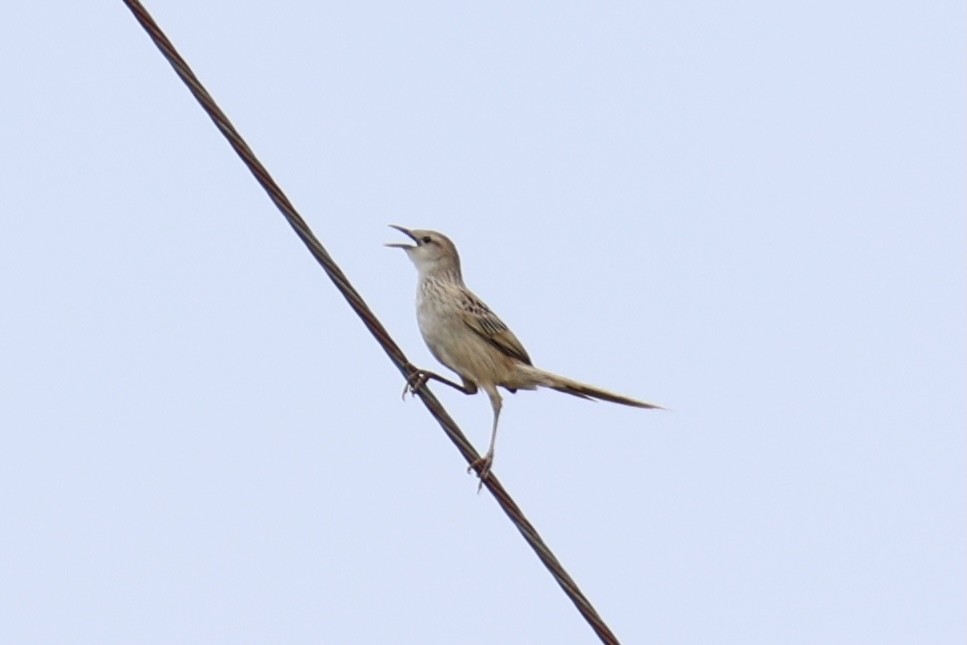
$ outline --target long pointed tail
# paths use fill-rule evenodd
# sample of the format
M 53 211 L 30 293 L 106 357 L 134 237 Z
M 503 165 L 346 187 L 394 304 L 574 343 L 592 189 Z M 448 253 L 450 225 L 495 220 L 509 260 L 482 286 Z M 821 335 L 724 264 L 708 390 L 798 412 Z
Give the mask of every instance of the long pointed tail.
M 520 368 L 526 368 L 527 375 L 533 378 L 536 385 L 550 388 L 574 396 L 587 399 L 596 399 L 640 408 L 653 409 L 664 409 L 660 406 L 641 401 L 576 381 L 530 366 L 520 366 Z

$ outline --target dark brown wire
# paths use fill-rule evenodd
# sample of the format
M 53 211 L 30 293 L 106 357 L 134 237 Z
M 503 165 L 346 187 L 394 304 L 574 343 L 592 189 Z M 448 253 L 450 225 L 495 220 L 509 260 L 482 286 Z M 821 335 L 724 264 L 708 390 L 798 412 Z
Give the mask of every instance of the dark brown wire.
M 389 357 L 405 378 L 409 379 L 416 370 L 312 232 L 306 223 L 180 55 L 141 3 L 136 0 L 123 0 L 203 108 L 274 202 L 282 214 Z M 508 516 L 603 643 L 616 644 L 618 640 L 587 599 L 495 476 L 491 475 L 483 482 Z M 479 455 L 434 395 L 424 386 L 416 393 L 469 464 L 478 460 Z

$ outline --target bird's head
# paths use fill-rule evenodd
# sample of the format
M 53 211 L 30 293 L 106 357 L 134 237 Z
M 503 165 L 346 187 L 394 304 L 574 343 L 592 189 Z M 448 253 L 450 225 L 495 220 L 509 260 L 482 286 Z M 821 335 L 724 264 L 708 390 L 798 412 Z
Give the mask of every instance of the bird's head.
M 421 276 L 446 274 L 451 273 L 460 278 L 460 262 L 456 247 L 451 240 L 441 233 L 429 230 L 409 229 L 400 226 L 389 225 L 410 238 L 415 244 L 397 243 L 390 243 L 385 246 L 403 249 L 416 267 Z

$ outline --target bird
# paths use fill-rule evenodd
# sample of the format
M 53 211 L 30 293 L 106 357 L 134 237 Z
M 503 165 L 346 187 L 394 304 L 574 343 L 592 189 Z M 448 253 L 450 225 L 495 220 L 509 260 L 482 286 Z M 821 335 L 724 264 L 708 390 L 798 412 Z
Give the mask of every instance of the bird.
M 453 242 L 444 234 L 431 230 L 409 229 L 396 225 L 389 226 L 410 238 L 412 243 L 388 243 L 384 246 L 403 249 L 418 271 L 416 306 L 418 325 L 427 347 L 436 359 L 459 376 L 461 384 L 428 370 L 417 369 L 408 378 L 404 394 L 417 392 L 430 378 L 469 395 L 475 394 L 481 389 L 488 395 L 493 415 L 488 451 L 468 467 L 467 471 L 477 470 L 481 487 L 490 474 L 502 401 L 498 386 L 512 392 L 544 387 L 585 399 L 596 399 L 644 409 L 664 409 L 659 406 L 576 381 L 535 367 L 523 345 L 503 321 L 464 284 L 458 251 Z

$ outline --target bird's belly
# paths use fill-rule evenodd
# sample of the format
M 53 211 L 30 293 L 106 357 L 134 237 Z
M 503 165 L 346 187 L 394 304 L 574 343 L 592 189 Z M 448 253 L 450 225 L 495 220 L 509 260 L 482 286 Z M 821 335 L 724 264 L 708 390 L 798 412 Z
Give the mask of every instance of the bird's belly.
M 485 340 L 469 328 L 457 314 L 451 314 L 445 311 L 427 311 L 424 305 L 418 308 L 418 323 L 423 338 L 434 357 L 446 366 L 464 378 L 479 385 L 486 384 L 503 384 L 513 372 L 512 359 L 496 350 Z

